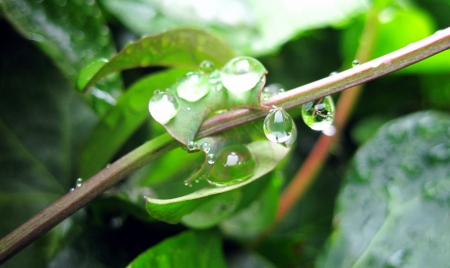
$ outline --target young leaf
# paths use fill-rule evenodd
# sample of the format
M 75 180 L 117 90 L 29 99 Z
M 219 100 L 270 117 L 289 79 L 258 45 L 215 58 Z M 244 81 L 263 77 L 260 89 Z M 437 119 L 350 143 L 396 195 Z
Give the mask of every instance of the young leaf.
M 219 67 L 235 55 L 232 50 L 220 40 L 209 33 L 202 30 L 194 29 L 176 29 L 164 32 L 157 35 L 145 37 L 135 42 L 128 45 L 100 69 L 83 88 L 83 92 L 100 79 L 110 74 L 118 71 L 132 68 L 152 66 L 160 66 L 189 68 L 197 68 L 202 61 L 209 60 Z
M 205 231 L 187 231 L 176 236 L 170 238 L 149 249 L 140 255 L 129 264 L 126 268 L 175 267 L 197 268 L 222 267 L 226 267 L 226 266 L 221 248 L 221 241 L 219 235 L 215 232 L 211 230 Z
M 319 260 L 318 267 L 446 267 L 450 260 L 447 253 L 450 237 L 447 228 L 450 215 L 450 180 L 448 176 L 448 164 L 450 160 L 450 146 L 449 142 L 450 116 L 436 112 L 420 112 L 391 122 L 382 127 L 375 136 L 357 152 L 338 199 L 336 219 L 337 227 L 329 242 L 329 247 Z
M 146 198 L 147 202 L 146 206 L 148 211 L 151 216 L 163 221 L 171 223 L 177 223 L 186 215 L 192 212 L 200 204 L 213 198 L 212 195 L 227 192 L 241 187 L 257 179 L 270 171 L 285 157 L 289 150 L 289 149 L 278 144 L 267 141 L 256 141 L 247 145 L 255 158 L 256 164 L 255 170 L 253 176 L 246 180 L 235 184 L 221 187 L 216 187 L 208 186 L 192 193 L 181 197 L 170 199 L 164 199 Z

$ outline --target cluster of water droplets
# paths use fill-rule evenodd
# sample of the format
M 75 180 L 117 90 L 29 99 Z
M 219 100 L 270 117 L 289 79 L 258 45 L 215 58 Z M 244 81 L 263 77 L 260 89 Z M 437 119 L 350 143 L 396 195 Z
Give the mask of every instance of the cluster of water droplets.
M 260 82 L 266 71 L 264 67 L 260 62 L 253 58 L 241 56 L 232 59 L 221 69 L 217 69 L 211 61 L 203 61 L 200 65 L 198 71 L 190 72 L 180 79 L 168 90 L 155 92 L 154 96 L 150 99 L 149 108 L 150 113 L 155 120 L 162 124 L 167 124 L 171 119 L 175 117 L 179 110 L 179 98 L 192 103 L 196 102 L 208 95 L 211 90 L 219 91 L 225 88 L 233 93 L 242 93 L 253 89 Z M 190 107 L 185 108 L 189 111 Z
M 69 192 L 73 192 L 75 189 L 79 188 L 83 185 L 83 181 L 84 182 L 82 178 L 77 178 L 76 181 L 75 186 L 74 188 L 70 188 Z

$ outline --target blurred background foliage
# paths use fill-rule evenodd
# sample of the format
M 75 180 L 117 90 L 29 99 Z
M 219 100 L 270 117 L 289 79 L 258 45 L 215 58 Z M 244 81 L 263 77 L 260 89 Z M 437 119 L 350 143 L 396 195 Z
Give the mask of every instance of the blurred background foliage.
M 332 72 L 350 68 L 359 44 L 367 14 L 377 12 L 376 32 L 374 42 L 371 59 L 386 54 L 450 26 L 450 0 L 360 0 L 274 1 L 264 0 L 228 1 L 80 0 L 0 0 L 1 65 L 0 78 L 0 236 L 4 236 L 63 195 L 74 185 L 84 161 L 96 161 L 81 157 L 88 150 L 101 150 L 95 144 L 107 135 L 114 150 L 111 162 L 164 131 L 150 116 L 142 116 L 144 110 L 157 82 L 172 84 L 185 70 L 162 73 L 159 67 L 132 69 L 103 79 L 87 96 L 76 91 L 76 79 L 81 68 L 98 59 L 111 57 L 129 43 L 142 37 L 178 27 L 196 27 L 206 29 L 224 40 L 237 54 L 257 57 L 269 71 L 266 84 L 278 83 L 288 90 L 327 76 Z M 178 176 L 191 171 L 190 163 L 198 163 L 198 157 L 177 150 L 139 170 L 122 183 L 107 192 L 7 262 L 4 267 L 124 267 L 144 251 L 157 244 L 146 256 L 164 256 L 169 260 L 173 247 L 183 248 L 186 258 L 204 254 L 195 261 L 204 265 L 239 267 L 313 267 L 332 231 L 335 202 L 351 159 L 357 149 L 368 141 L 383 124 L 394 118 L 424 110 L 450 111 L 450 50 L 422 62 L 366 84 L 342 137 L 311 187 L 280 225 L 263 241 L 256 245 L 251 242 L 273 221 L 278 199 L 283 188 L 294 175 L 314 145 L 318 135 L 302 124 L 298 107 L 289 111 L 296 121 L 299 135 L 295 149 L 277 169 L 237 193 L 231 192 L 211 201 L 197 211 L 197 216 L 183 224 L 171 225 L 154 220 L 146 213 L 142 196 L 169 189 L 176 183 L 182 183 Z M 128 130 L 116 135 L 106 127 L 100 128 L 95 136 L 92 131 L 105 122 L 105 118 L 117 120 L 115 124 L 127 123 Z M 215 228 L 200 231 L 188 223 L 205 218 L 216 221 Z M 125 117 L 111 115 L 113 110 L 135 108 L 140 116 L 130 113 Z M 239 205 L 224 208 L 222 202 L 236 199 L 236 194 L 241 195 Z M 222 207 L 217 216 L 210 216 L 208 206 Z M 370 262 L 375 267 L 398 267 L 375 262 Z

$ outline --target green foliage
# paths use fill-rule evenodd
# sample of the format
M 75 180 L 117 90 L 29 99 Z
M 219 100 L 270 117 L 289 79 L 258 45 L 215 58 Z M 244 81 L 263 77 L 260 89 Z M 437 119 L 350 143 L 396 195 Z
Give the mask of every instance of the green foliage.
M 180 98 L 180 113 L 165 125 L 158 124 L 148 113 L 149 100 L 157 89 L 177 92 L 175 83 L 189 71 L 198 71 L 200 62 L 209 59 L 218 69 L 237 54 L 257 55 L 268 71 L 267 83 L 281 83 L 288 89 L 328 76 L 332 71 L 349 68 L 360 45 L 367 41 L 373 42 L 372 59 L 417 41 L 449 25 L 449 1 L 373 1 L 373 7 L 357 0 L 335 1 L 216 1 L 200 5 L 196 1 L 82 0 L 0 0 L 0 31 L 2 35 L 0 64 L 0 219 L 0 238 L 4 236 L 69 192 L 78 177 L 87 179 L 137 147 L 166 143 L 177 144 L 168 152 L 155 160 L 140 159 L 141 168 L 5 263 L 5 267 L 131 267 L 351 267 L 439 267 L 448 264 L 448 175 L 448 133 L 450 122 L 448 114 L 450 55 L 447 51 L 388 76 L 368 83 L 332 155 L 302 198 L 277 227 L 273 227 L 281 194 L 313 147 L 318 135 L 301 122 L 301 108 L 287 110 L 297 123 L 298 137 L 295 147 L 287 148 L 267 140 L 259 120 L 229 129 L 213 136 L 197 138 L 197 132 L 202 123 L 219 110 L 261 109 L 260 98 L 263 82 L 240 98 L 224 89 L 210 93 L 194 103 Z M 256 165 L 252 177 L 234 184 L 218 187 L 199 179 L 211 173 L 206 151 L 185 149 L 189 141 L 210 144 L 212 154 L 235 144 L 248 146 Z M 369 19 L 373 22 L 374 39 L 359 41 Z M 438 109 L 444 112 L 414 112 Z M 192 187 L 183 185 L 187 178 Z
M 348 173 L 338 198 L 335 218 L 336 228 L 330 239 L 329 248 L 318 263 L 318 267 L 421 267 L 425 266 L 442 267 L 446 266 L 449 260 L 448 255 L 444 253 L 448 247 L 449 234 L 446 227 L 448 222 L 450 198 L 449 191 L 448 165 L 450 158 L 450 148 L 448 143 L 450 124 L 450 117 L 446 114 L 434 112 L 421 112 L 392 121 L 383 126 L 373 138 L 358 151 Z

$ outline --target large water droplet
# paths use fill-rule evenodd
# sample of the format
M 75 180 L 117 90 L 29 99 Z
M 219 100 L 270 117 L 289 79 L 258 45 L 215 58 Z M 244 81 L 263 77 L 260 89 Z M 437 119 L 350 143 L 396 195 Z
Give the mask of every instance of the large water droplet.
M 290 116 L 287 112 L 280 108 L 274 107 L 269 113 L 264 120 L 263 129 L 266 136 L 270 141 L 280 143 L 284 143 L 293 137 L 293 131 L 295 127 L 295 124 Z
M 216 69 L 213 63 L 207 60 L 205 60 L 200 63 L 199 67 L 201 71 L 207 74 L 210 74 Z
M 225 148 L 219 153 L 211 170 L 210 175 L 208 179 L 209 183 L 218 186 L 222 186 L 231 185 L 245 180 L 251 177 L 254 173 L 256 163 L 251 153 L 247 147 L 243 145 L 234 145 Z
M 210 88 L 209 81 L 209 76 L 203 73 L 199 72 L 189 72 L 180 80 L 176 86 L 177 88 L 178 96 L 190 102 L 194 102 L 205 96 L 209 92 Z
M 330 127 L 333 122 L 335 110 L 334 104 L 332 98 L 328 96 L 318 100 L 309 102 L 302 105 L 302 117 L 306 125 L 315 130 L 322 131 Z
M 77 81 L 77 89 L 82 90 L 91 79 L 97 72 L 99 70 L 109 61 L 106 59 L 99 59 L 87 65 L 80 70 Z
M 448 143 L 442 143 L 433 147 L 429 150 L 428 155 L 432 161 L 437 162 L 443 162 L 449 160 L 450 160 L 450 144 Z
M 176 98 L 172 93 L 168 92 L 161 92 L 154 95 L 150 100 L 149 105 L 149 109 L 150 113 L 155 120 L 162 124 L 166 124 L 168 122 L 174 117 L 175 117 L 178 111 L 179 107 L 178 102 Z
M 260 62 L 255 59 L 251 57 L 240 56 L 232 59 L 226 64 L 222 70 L 221 77 L 222 83 L 229 91 L 237 93 L 244 92 L 250 90 L 256 86 L 261 80 L 266 71 L 264 67 Z

